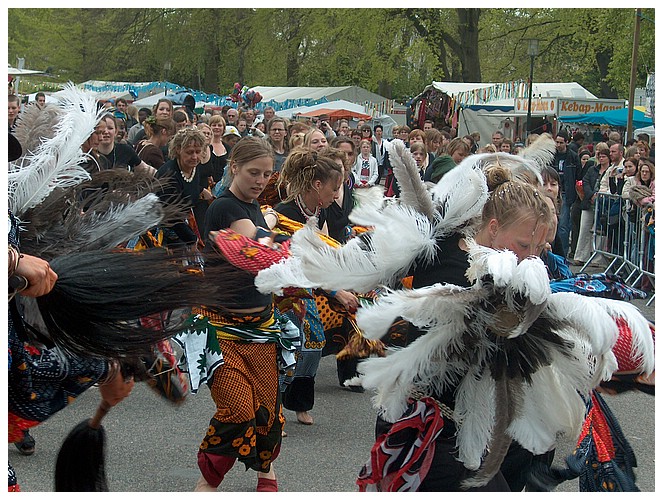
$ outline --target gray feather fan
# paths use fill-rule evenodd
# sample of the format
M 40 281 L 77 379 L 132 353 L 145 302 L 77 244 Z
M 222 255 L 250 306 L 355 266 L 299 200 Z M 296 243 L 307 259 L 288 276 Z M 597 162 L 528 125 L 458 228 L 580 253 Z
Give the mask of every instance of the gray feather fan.
M 23 149 L 24 155 L 30 152 L 36 152 L 38 148 L 45 140 L 53 138 L 56 132 L 58 123 L 62 117 L 63 112 L 62 108 L 56 105 L 48 105 L 41 109 L 36 106 L 30 106 L 19 115 L 14 135 L 19 141 Z
M 434 209 L 430 194 L 427 189 L 425 183 L 421 180 L 416 163 L 412 155 L 406 147 L 403 141 L 398 138 L 390 142 L 386 142 L 386 148 L 388 152 L 393 171 L 400 188 L 400 201 L 427 216 L 432 221 L 434 217 Z

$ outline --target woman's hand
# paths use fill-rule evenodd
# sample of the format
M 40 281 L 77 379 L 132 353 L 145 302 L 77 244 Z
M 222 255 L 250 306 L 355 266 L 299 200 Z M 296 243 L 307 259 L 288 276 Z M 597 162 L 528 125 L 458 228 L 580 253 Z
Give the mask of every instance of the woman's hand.
M 38 297 L 48 294 L 53 288 L 58 278 L 57 274 L 51 269 L 48 262 L 40 258 L 34 256 L 23 254 L 19 260 L 15 273 L 16 274 L 25 278 L 28 282 L 28 287 L 19 294 L 30 297 Z
M 343 290 L 338 290 L 334 296 L 348 311 L 352 313 L 356 312 L 359 304 L 357 299 L 355 295 L 350 292 Z
M 118 367 L 111 378 L 99 386 L 99 389 L 102 399 L 107 402 L 110 406 L 114 406 L 120 402 L 130 394 L 135 384 L 133 377 L 130 377 L 126 382 L 121 372 Z
M 211 192 L 208 188 L 204 188 L 201 192 L 200 197 L 202 199 L 209 202 L 213 201 L 214 197 Z

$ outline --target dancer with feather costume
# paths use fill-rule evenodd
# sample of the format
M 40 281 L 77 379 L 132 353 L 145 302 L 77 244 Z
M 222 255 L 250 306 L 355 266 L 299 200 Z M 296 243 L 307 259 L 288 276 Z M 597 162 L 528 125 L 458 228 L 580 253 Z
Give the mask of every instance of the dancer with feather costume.
M 88 157 L 81 149 L 93 133 L 99 117 L 95 100 L 91 95 L 68 85 L 52 117 L 51 134 L 38 138 L 39 130 L 50 130 L 44 123 L 32 131 L 28 121 L 19 124 L 17 131 L 32 148 L 9 158 L 9 253 L 16 258 L 10 261 L 10 345 L 9 387 L 10 441 L 18 441 L 23 431 L 43 421 L 72 401 L 76 396 L 97 382 L 118 383 L 120 392 L 101 394 L 111 406 L 128 394 L 124 380 L 140 367 L 134 359 L 157 341 L 178 332 L 176 323 L 157 333 L 139 326 L 138 319 L 145 315 L 187 306 L 223 301 L 247 274 L 234 268 L 218 255 L 209 257 L 205 274 L 184 272 L 180 256 L 169 255 L 163 248 L 145 252 L 118 251 L 115 246 L 167 219 L 177 210 L 163 207 L 150 188 L 133 178 L 121 188 L 110 172 L 104 175 L 105 190 L 90 189 L 95 182 L 82 165 Z M 105 478 L 94 476 L 81 488 L 106 489 Z M 26 262 L 45 269 L 45 273 L 37 275 L 26 268 Z M 19 247 L 19 229 L 25 228 L 25 246 Z M 10 466 L 10 488 L 18 488 Z M 142 283 L 144 288 L 136 290 L 136 282 Z
M 410 345 L 383 358 L 362 362 L 363 386 L 376 390 L 375 404 L 390 430 L 381 433 L 358 483 L 362 489 L 387 491 L 483 489 L 509 489 L 499 470 L 512 440 L 533 454 L 543 454 L 554 448 L 557 434 L 578 435 L 585 411 L 584 397 L 602 380 L 610 377 L 617 365 L 611 349 L 619 335 L 615 319 L 626 321 L 633 335 L 633 356 L 645 374 L 653 371 L 653 345 L 647 322 L 633 306 L 613 301 L 580 297 L 573 294 L 551 294 L 545 268 L 538 258 L 538 238 L 552 214 L 537 189 L 512 177 L 540 179 L 537 165 L 552 154 L 552 139 L 544 137 L 521 157 L 499 153 L 472 156 L 448 173 L 429 193 L 412 172 L 412 162 L 398 141 L 393 141 L 390 157 L 403 192 L 401 205 L 391 205 L 379 211 L 353 213 L 353 220 L 375 227 L 372 232 L 336 250 L 322 245 L 309 227 L 293 236 L 292 257 L 260 273 L 255 281 L 260 289 L 277 291 L 281 285 L 294 286 L 299 276 L 318 286 L 365 291 L 381 284 L 392 285 L 414 268 L 415 291 L 389 291 L 374 307 L 359 310 L 358 321 L 369 339 L 383 336 L 393 321 L 401 316 L 413 324 Z M 299 266 L 297 275 L 288 271 Z

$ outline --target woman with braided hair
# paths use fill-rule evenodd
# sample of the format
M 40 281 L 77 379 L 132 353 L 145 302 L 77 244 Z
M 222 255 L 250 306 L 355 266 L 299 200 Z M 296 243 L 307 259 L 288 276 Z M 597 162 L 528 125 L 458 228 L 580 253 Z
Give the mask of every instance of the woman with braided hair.
M 329 207 L 337 200 L 345 176 L 342 167 L 333 160 L 308 149 L 296 149 L 290 153 L 283 166 L 280 174 L 279 183 L 285 186 L 287 194 L 285 201 L 273 207 L 281 224 L 284 217 L 300 225 L 304 225 L 311 219 L 316 219 L 319 231 L 325 235 L 329 235 L 327 220 Z M 309 413 L 314 403 L 314 381 L 325 343 L 325 336 L 315 299 L 303 299 L 306 307 L 306 314 L 301 324 L 301 349 L 293 378 L 285 381 L 287 385 L 284 406 L 295 412 L 299 422 L 305 425 L 313 425 L 313 419 Z M 330 291 L 329 295 L 337 300 L 348 310 L 356 310 L 358 304 L 355 295 L 344 290 Z
M 167 145 L 169 141 L 175 133 L 175 122 L 170 118 L 150 116 L 144 120 L 143 125 L 147 138 L 137 143 L 135 147 L 136 152 L 141 160 L 158 170 L 166 162 L 162 149 Z

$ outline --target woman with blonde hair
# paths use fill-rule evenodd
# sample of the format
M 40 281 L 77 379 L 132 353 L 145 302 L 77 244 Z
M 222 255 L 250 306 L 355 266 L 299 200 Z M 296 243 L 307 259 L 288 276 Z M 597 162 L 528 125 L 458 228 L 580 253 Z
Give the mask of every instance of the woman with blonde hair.
M 211 192 L 202 185 L 200 168 L 198 168 L 207 140 L 201 131 L 196 128 L 184 128 L 177 132 L 169 143 L 169 155 L 171 159 L 163 164 L 156 173 L 156 177 L 165 180 L 160 197 L 171 204 L 176 198 L 186 205 L 191 211 L 191 216 L 185 221 L 173 225 L 174 234 L 170 239 L 170 243 L 192 244 L 202 239 L 199 230 L 204 224 L 204 215 L 199 214 L 197 219 L 192 212 L 200 200 L 208 202 L 213 198 Z
M 328 146 L 328 142 L 326 136 L 320 129 L 316 128 L 312 128 L 305 134 L 303 144 L 304 148 L 309 149 L 315 151 L 322 149 Z

